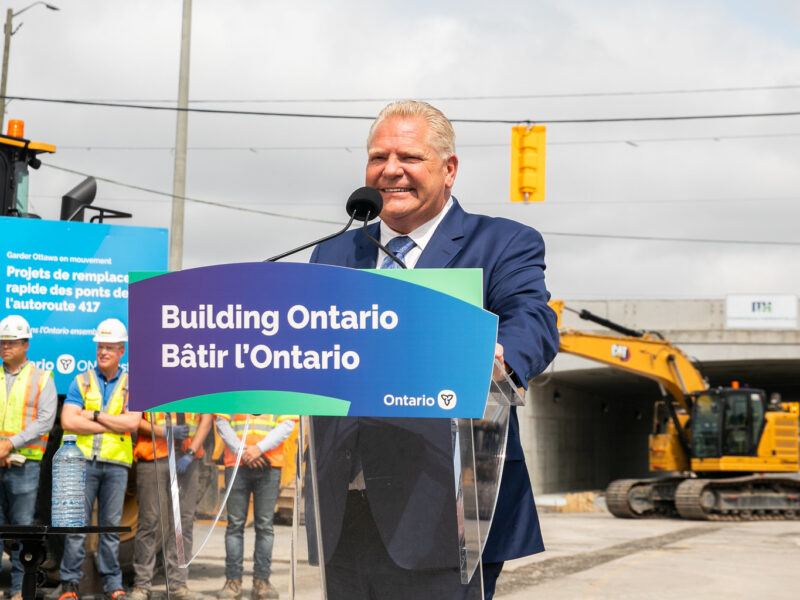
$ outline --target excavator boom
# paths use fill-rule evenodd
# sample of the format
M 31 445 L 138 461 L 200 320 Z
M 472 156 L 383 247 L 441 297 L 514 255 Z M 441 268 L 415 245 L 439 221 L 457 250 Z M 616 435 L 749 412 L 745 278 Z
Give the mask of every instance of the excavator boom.
M 560 331 L 560 351 L 576 355 L 605 364 L 614 368 L 649 378 L 662 385 L 679 406 L 688 412 L 690 408 L 686 395 L 696 392 L 706 390 L 708 386 L 702 375 L 682 351 L 667 341 L 646 333 L 635 331 L 597 316 L 585 310 L 579 311 L 567 308 L 561 300 L 554 300 L 549 305 L 557 312 Z M 587 333 L 561 327 L 562 310 L 571 310 L 584 319 L 598 323 L 622 333 L 622 336 Z

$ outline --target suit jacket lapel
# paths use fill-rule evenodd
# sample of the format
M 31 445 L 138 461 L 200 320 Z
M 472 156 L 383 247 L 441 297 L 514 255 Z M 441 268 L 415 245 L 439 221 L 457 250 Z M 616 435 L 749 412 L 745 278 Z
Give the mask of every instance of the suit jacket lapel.
M 348 262 L 347 266 L 352 268 L 367 269 L 375 268 L 377 260 L 378 250 L 366 237 L 361 231 L 355 236 L 356 246 L 354 255 L 350 255 L 347 260 Z M 379 240 L 380 230 L 380 224 L 376 222 L 368 227 L 369 234 Z
M 464 244 L 463 219 L 466 214 L 460 206 L 455 198 L 453 198 L 453 205 L 437 228 L 432 237 L 420 256 L 415 268 L 443 268 L 449 266 L 461 250 Z

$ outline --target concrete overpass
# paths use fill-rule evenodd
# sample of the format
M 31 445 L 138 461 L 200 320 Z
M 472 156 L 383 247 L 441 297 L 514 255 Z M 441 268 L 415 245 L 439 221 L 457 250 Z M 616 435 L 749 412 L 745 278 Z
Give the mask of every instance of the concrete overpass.
M 612 480 L 625 477 L 639 477 L 648 475 L 647 439 L 651 429 L 654 402 L 660 398 L 659 386 L 650 380 L 567 354 L 560 354 L 548 370 L 531 383 L 524 408 L 519 411 L 522 441 L 535 492 L 539 494 L 602 489 Z M 800 401 L 800 330 L 726 329 L 725 300 L 616 300 L 612 301 L 566 301 L 568 306 L 589 311 L 630 328 L 658 332 L 692 358 L 712 386 L 729 385 L 733 380 L 766 390 L 767 394 L 779 392 L 784 400 Z M 565 311 L 563 326 L 586 332 L 614 333 Z

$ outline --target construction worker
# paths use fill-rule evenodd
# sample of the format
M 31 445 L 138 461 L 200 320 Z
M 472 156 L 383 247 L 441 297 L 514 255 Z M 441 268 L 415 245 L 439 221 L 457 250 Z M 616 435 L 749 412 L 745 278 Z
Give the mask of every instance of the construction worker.
M 32 333 L 30 326 L 22 316 L 11 315 L 0 321 L 0 353 L 2 360 L 0 371 L 0 409 L 2 416 L 0 427 L 0 525 L 32 525 L 39 481 L 40 464 L 46 448 L 49 433 L 54 423 L 57 407 L 57 395 L 52 372 L 41 369 L 27 359 L 27 354 Z M 19 546 L 12 553 L 11 590 L 11 600 L 21 600 L 23 569 L 19 559 Z
M 195 600 L 203 596 L 190 590 L 187 585 L 188 569 L 178 567 L 176 540 L 168 538 L 164 545 L 160 519 L 168 519 L 167 531 L 174 531 L 170 497 L 166 413 L 145 412 L 141 421 L 133 456 L 137 459 L 136 475 L 137 481 L 138 517 L 134 548 L 134 586 L 126 600 L 149 600 L 157 552 L 164 546 L 164 559 L 169 597 L 178 600 Z M 183 413 L 170 413 L 173 438 L 178 446 L 176 468 L 178 472 L 179 500 L 185 559 L 191 557 L 193 523 L 198 494 L 199 464 L 196 460 L 203 456 L 202 445 L 212 426 L 211 414 Z
M 77 444 L 87 459 L 85 482 L 87 524 L 90 520 L 96 498 L 98 503 L 98 526 L 119 526 L 122 514 L 129 471 L 133 457 L 131 433 L 138 429 L 141 412 L 128 412 L 128 375 L 120 369 L 120 361 L 126 350 L 127 329 L 120 320 L 112 318 L 100 322 L 93 340 L 97 344 L 95 368 L 76 376 L 69 388 L 61 413 L 61 423 L 66 433 L 77 434 Z M 118 600 L 125 596 L 118 554 L 120 536 L 115 533 L 104 533 L 99 536 L 96 565 L 103 584 L 105 600 Z M 85 534 L 66 535 L 64 551 L 60 567 L 62 590 L 59 600 L 77 599 L 81 570 L 85 555 Z
M 225 564 L 226 584 L 216 596 L 221 599 L 238 600 L 242 595 L 244 530 L 251 493 L 253 498 L 255 536 L 253 584 L 251 590 L 251 600 L 264 600 L 279 597 L 279 593 L 269 580 L 274 539 L 273 519 L 275 507 L 280 490 L 281 470 L 284 464 L 283 443 L 292 433 L 297 416 L 231 414 L 227 415 L 217 415 L 216 423 L 218 433 L 225 443 L 224 461 L 226 487 L 231 490 L 226 504 L 227 524 L 225 536 L 226 559 Z M 245 442 L 241 466 L 232 482 L 233 473 L 239 446 L 243 438 Z M 246 425 L 247 435 L 244 439 Z

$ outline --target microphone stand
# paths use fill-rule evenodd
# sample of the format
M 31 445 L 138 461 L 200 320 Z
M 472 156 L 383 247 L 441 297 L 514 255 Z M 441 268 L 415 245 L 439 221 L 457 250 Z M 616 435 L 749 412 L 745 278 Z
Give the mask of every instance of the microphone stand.
M 347 231 L 350 227 L 355 219 L 355 212 L 350 218 L 349 222 L 345 226 L 344 228 L 337 232 L 299 247 L 269 258 L 265 259 L 264 262 L 274 262 L 292 254 L 296 253 L 340 235 Z
M 367 229 L 367 219 L 365 219 L 363 225 L 363 233 L 371 243 L 379 248 L 385 252 L 387 256 L 388 256 L 403 269 L 407 269 L 406 265 L 391 251 L 372 236 L 369 233 Z
M 293 254 L 336 237 L 346 232 L 355 220 L 363 221 L 363 233 L 368 240 L 393 260 L 400 268 L 407 269 L 406 265 L 391 251 L 370 234 L 367 227 L 369 221 L 379 215 L 382 209 L 382 198 L 379 191 L 373 188 L 362 187 L 351 194 L 346 207 L 350 219 L 343 229 L 332 234 L 267 259 L 263 262 L 274 262 Z

